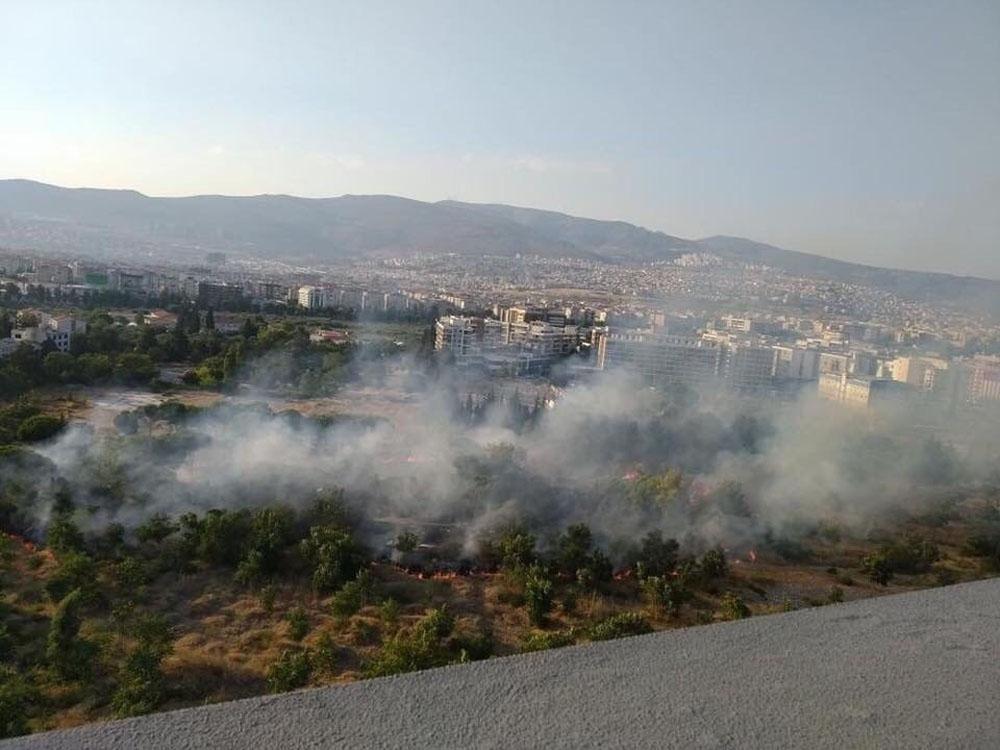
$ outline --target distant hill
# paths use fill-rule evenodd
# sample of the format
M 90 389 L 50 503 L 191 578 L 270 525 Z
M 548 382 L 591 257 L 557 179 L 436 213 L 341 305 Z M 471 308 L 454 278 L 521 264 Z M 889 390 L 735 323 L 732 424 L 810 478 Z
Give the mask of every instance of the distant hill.
M 877 268 L 787 250 L 741 238 L 723 237 L 687 240 L 619 221 L 598 221 L 550 211 L 491 204 L 475 204 L 447 201 L 432 203 L 381 195 L 312 199 L 281 195 L 233 197 L 211 195 L 177 198 L 150 197 L 130 190 L 69 189 L 26 180 L 0 180 L 0 245 L 68 250 L 95 251 L 142 249 L 146 253 L 225 251 L 273 258 L 329 261 L 345 258 L 425 252 L 451 252 L 461 254 L 530 254 L 586 257 L 620 261 L 669 260 L 688 252 L 710 252 L 734 261 L 760 263 L 805 276 L 868 284 L 915 299 L 962 302 L 969 308 L 1000 314 L 1000 281 L 940 274 Z
M 873 286 L 910 299 L 953 303 L 971 310 L 1000 315 L 1000 281 L 939 273 L 889 269 L 842 261 L 784 249 L 738 237 L 715 236 L 696 241 L 705 250 L 727 259 L 766 265 L 804 276 Z
M 419 251 L 489 254 L 534 253 L 553 256 L 572 255 L 599 257 L 670 257 L 675 248 L 684 252 L 692 243 L 619 222 L 597 222 L 548 212 L 450 202 L 430 203 L 390 196 L 347 196 L 315 200 L 275 194 L 246 197 L 202 196 L 179 198 L 155 198 L 132 191 L 62 188 L 24 180 L 0 181 L 0 242 L 16 243 L 18 227 L 28 226 L 40 231 L 103 234 L 117 245 L 130 239 L 203 249 L 216 249 L 276 257 L 330 260 L 368 255 L 409 253 Z

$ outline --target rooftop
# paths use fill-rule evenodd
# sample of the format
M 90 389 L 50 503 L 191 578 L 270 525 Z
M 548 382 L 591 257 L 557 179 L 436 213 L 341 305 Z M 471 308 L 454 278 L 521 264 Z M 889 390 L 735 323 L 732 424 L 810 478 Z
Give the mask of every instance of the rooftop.
M 408 747 L 808 747 L 944 747 L 1000 747 L 1000 658 L 1000 578 L 950 587 L 483 662 L 334 687 L 239 701 L 16 739 L 4 748 L 79 748 Z

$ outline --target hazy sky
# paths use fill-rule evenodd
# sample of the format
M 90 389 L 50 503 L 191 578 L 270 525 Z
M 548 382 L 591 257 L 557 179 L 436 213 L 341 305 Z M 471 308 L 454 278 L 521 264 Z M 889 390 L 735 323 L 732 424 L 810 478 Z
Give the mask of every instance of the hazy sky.
M 504 202 L 631 221 L 686 237 L 733 233 L 795 249 L 866 262 L 1000 277 L 1000 1 L 685 2 L 476 2 L 337 2 L 172 0 L 116 2 L 0 0 L 0 177 L 24 177 L 73 186 L 132 187 L 154 195 L 281 192 L 313 196 L 388 192 L 417 198 Z

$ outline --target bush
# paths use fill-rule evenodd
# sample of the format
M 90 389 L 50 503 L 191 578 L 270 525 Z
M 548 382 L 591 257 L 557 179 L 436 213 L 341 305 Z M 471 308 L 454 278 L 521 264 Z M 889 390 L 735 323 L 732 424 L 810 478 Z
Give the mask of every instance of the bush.
M 307 683 L 312 671 L 311 659 L 308 651 L 299 649 L 284 651 L 278 661 L 271 666 L 267 673 L 268 688 L 271 693 L 278 693 L 290 691 L 302 687 Z
M 399 534 L 395 541 L 395 549 L 402 553 L 409 553 L 414 551 L 417 549 L 419 542 L 419 538 L 413 532 L 407 531 Z
M 644 618 L 634 613 L 627 612 L 614 615 L 598 623 L 591 628 L 589 634 L 591 640 L 598 641 L 608 640 L 649 633 L 652 629 Z
M 129 655 L 121 671 L 119 686 L 112 699 L 112 708 L 118 717 L 136 716 L 152 712 L 159 706 L 163 699 L 165 691 L 165 683 L 161 667 L 162 654 L 154 647 L 144 644 Z
M 15 669 L 3 665 L 0 669 L 0 739 L 13 737 L 27 733 L 29 729 L 27 721 L 28 712 L 38 699 L 37 688 Z
M 494 655 L 495 641 L 491 631 L 483 631 L 474 633 L 458 635 L 452 639 L 451 648 L 458 652 L 458 660 L 462 663 L 487 659 Z
M 537 626 L 544 624 L 546 617 L 551 610 L 553 599 L 553 584 L 539 567 L 535 566 L 530 569 L 525 581 L 525 601 L 530 622 Z
M 333 597 L 331 604 L 332 613 L 340 617 L 348 617 L 358 612 L 362 607 L 366 605 L 373 591 L 373 584 L 371 575 L 368 571 L 364 570 L 358 573 L 355 579 L 346 583 Z
M 17 439 L 23 442 L 35 442 L 49 439 L 61 431 L 65 425 L 62 419 L 47 415 L 37 415 L 25 419 L 19 426 L 17 432 Z
M 691 599 L 693 593 L 678 580 L 671 577 L 657 576 L 644 578 L 641 583 L 642 592 L 650 606 L 656 611 L 663 611 L 671 615 L 677 614 L 683 604 Z
M 724 620 L 738 620 L 747 618 L 751 616 L 751 612 L 749 608 L 742 598 L 732 592 L 728 592 L 722 597 L 721 608 L 721 613 Z
M 81 604 L 90 603 L 98 598 L 97 579 L 97 570 L 94 562 L 88 555 L 72 552 L 62 556 L 57 569 L 45 584 L 45 590 L 50 599 L 55 602 L 61 601 L 74 591 L 78 592 Z
M 724 577 L 728 572 L 728 564 L 724 553 L 722 549 L 716 548 L 705 553 L 702 557 L 700 563 L 700 569 L 702 574 L 705 578 L 710 580 Z
M 347 581 L 355 577 L 364 563 L 363 549 L 355 542 L 350 532 L 336 526 L 323 525 L 310 527 L 309 536 L 301 542 L 302 554 L 313 566 L 312 582 L 317 591 L 335 591 Z
M 401 609 L 399 604 L 395 599 L 387 598 L 380 604 L 379 609 L 380 618 L 384 624 L 390 627 L 395 627 L 399 620 Z
M 656 530 L 648 533 L 644 538 L 638 555 L 637 566 L 641 566 L 642 576 L 663 576 L 672 572 L 677 564 L 679 545 L 675 539 L 664 539 L 661 530 Z
M 309 619 L 307 614 L 300 606 L 288 611 L 287 620 L 289 624 L 289 637 L 296 641 L 300 641 L 308 634 L 310 627 Z
M 521 644 L 521 652 L 532 652 L 545 650 L 573 645 L 576 641 L 575 633 L 571 630 L 564 631 L 542 632 L 536 631 L 525 637 Z
M 863 558 L 861 562 L 861 571 L 869 577 L 871 581 L 877 584 L 885 586 L 891 581 L 894 576 L 894 569 L 888 557 L 882 552 L 877 552 Z
M 451 656 L 443 641 L 449 636 L 454 625 L 454 618 L 442 608 L 431 612 L 427 615 L 409 631 L 398 634 L 387 641 L 377 655 L 366 665 L 365 674 L 370 677 L 385 676 L 422 670 L 445 665 L 451 661 Z
M 78 638 L 81 620 L 79 611 L 82 605 L 82 592 L 78 589 L 68 594 L 59 604 L 53 616 L 46 644 L 45 657 L 58 675 L 65 679 L 84 679 L 89 676 L 91 669 L 92 645 Z

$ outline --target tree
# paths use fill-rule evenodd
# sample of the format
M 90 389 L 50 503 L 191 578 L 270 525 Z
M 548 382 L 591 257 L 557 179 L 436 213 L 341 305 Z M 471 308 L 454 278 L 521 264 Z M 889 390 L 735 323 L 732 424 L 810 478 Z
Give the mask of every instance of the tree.
M 46 355 L 43 361 L 43 369 L 47 378 L 51 381 L 64 383 L 76 381 L 78 372 L 76 360 L 72 355 L 59 351 L 55 351 Z
M 395 548 L 401 553 L 407 554 L 416 550 L 419 543 L 419 539 L 416 534 L 410 531 L 404 531 L 397 536 L 395 542 Z
M 334 614 L 341 617 L 348 617 L 356 613 L 366 605 L 373 592 L 374 587 L 371 575 L 367 570 L 362 570 L 357 575 L 355 579 L 346 583 L 333 597 L 331 604 L 331 608 Z
M 353 538 L 350 532 L 335 526 L 323 525 L 310 527 L 309 536 L 301 542 L 304 557 L 312 564 L 313 570 L 312 580 L 314 588 L 318 591 L 334 591 L 356 575 L 364 562 L 364 556 L 361 548 Z
M 496 546 L 503 566 L 509 569 L 515 569 L 531 565 L 536 559 L 536 538 L 521 527 L 513 527 L 506 530 L 500 537 Z
M 721 606 L 721 612 L 724 619 L 729 620 L 737 620 L 747 618 L 751 616 L 751 611 L 742 598 L 731 592 L 726 592 L 722 599 Z
M 287 619 L 289 626 L 289 637 L 296 641 L 300 641 L 309 633 L 309 619 L 305 610 L 300 607 L 296 607 L 289 611 L 287 615 Z
M 422 670 L 447 664 L 452 659 L 444 642 L 451 634 L 454 625 L 454 618 L 442 608 L 430 612 L 409 631 L 398 633 L 387 641 L 377 655 L 366 665 L 365 674 L 370 677 L 385 676 Z
M 728 564 L 724 553 L 721 548 L 716 548 L 706 552 L 702 557 L 700 563 L 700 569 L 703 576 L 708 580 L 724 577 L 728 572 Z
M 672 572 L 676 566 L 679 547 L 678 541 L 671 539 L 664 539 L 661 530 L 655 530 L 650 532 L 643 538 L 638 556 L 638 564 L 642 566 L 641 571 L 643 575 L 654 576 L 663 576 Z
M 304 686 L 310 677 L 312 670 L 310 655 L 307 650 L 298 649 L 284 651 L 278 661 L 269 668 L 267 675 L 269 691 L 273 693 L 287 692 Z
M 46 658 L 59 675 L 65 679 L 84 679 L 90 674 L 90 658 L 92 651 L 89 644 L 78 637 L 81 622 L 80 611 L 83 601 L 83 595 L 79 589 L 75 589 L 60 602 L 52 619 L 45 649 Z
M 158 369 L 148 354 L 129 352 L 120 355 L 115 364 L 114 372 L 117 379 L 126 384 L 134 385 L 148 382 L 158 374 Z
M 27 720 L 30 708 L 37 703 L 38 693 L 37 689 L 16 668 L 5 666 L 0 666 L 0 740 L 25 734 L 29 731 Z
M 215 331 L 215 324 L 214 313 L 212 308 L 208 308 L 205 317 L 204 326 L 206 330 Z
M 593 536 L 588 526 L 584 524 L 576 524 L 568 527 L 564 533 L 556 541 L 555 559 L 558 570 L 563 574 L 575 577 L 578 570 L 587 567 L 590 560 L 589 554 L 593 541 Z
M 551 610 L 553 599 L 553 585 L 551 580 L 547 577 L 539 566 L 533 566 L 528 572 L 525 582 L 525 602 L 530 622 L 534 625 L 541 626 L 545 621 L 548 614 Z
M 875 583 L 883 586 L 887 586 L 894 576 L 894 572 L 893 567 L 887 555 L 883 552 L 877 552 L 863 558 L 861 562 L 861 570 Z
M 163 660 L 172 650 L 170 630 L 163 618 L 158 616 L 138 617 L 130 629 L 138 644 L 127 657 L 120 671 L 118 688 L 112 699 L 112 708 L 119 717 L 134 716 L 148 713 L 156 709 L 162 701 L 165 693 L 165 681 L 161 666 Z

